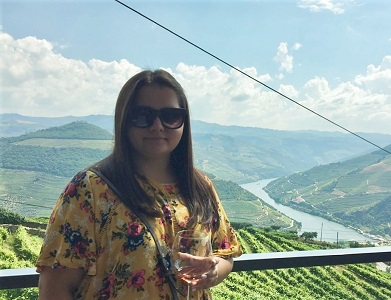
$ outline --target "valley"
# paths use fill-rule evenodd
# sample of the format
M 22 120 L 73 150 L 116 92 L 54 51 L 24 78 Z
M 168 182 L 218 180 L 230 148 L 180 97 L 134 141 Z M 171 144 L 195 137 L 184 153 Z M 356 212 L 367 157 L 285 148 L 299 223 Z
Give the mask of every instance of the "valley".
M 272 226 L 294 230 L 300 230 L 300 224 L 282 214 L 254 194 L 243 190 L 238 184 L 246 184 L 268 178 L 278 178 L 267 185 L 266 192 L 277 202 L 311 214 L 389 239 L 390 191 L 390 155 L 380 150 L 363 153 L 364 149 L 357 146 L 358 141 L 353 142 L 350 137 L 339 133 L 307 132 L 280 132 L 268 129 L 244 128 L 195 122 L 193 143 L 196 166 L 209 175 L 213 181 L 230 218 L 235 222 L 244 222 L 262 228 Z M 0 150 L 2 154 L 0 173 L 2 184 L 0 188 L 0 206 L 28 216 L 48 216 L 51 208 L 67 182 L 76 172 L 105 157 L 110 151 L 113 144 L 113 136 L 106 130 L 84 121 L 76 121 L 64 125 L 35 131 L 17 136 L 0 139 Z M 383 143 L 391 137 L 386 135 L 373 135 L 374 138 L 383 138 Z M 377 212 L 378 218 L 373 217 Z
M 391 201 L 390 192 L 390 155 L 377 151 L 353 150 L 341 141 L 324 142 L 325 147 L 320 150 L 321 137 L 303 141 L 306 135 L 297 134 L 294 142 L 285 134 L 266 131 L 270 138 L 255 136 L 251 129 L 222 128 L 218 126 L 203 124 L 194 138 L 195 159 L 197 167 L 206 172 L 213 182 L 229 217 L 238 234 L 244 253 L 255 253 L 280 251 L 331 249 L 337 247 L 360 247 L 361 235 L 354 231 L 351 236 L 345 238 L 345 227 L 335 229 L 330 235 L 340 234 L 339 240 L 330 239 L 326 222 L 315 240 L 299 237 L 302 233 L 318 231 L 298 217 L 277 209 L 282 205 L 299 213 L 308 212 L 315 218 L 321 217 L 367 232 L 374 231 L 382 235 L 387 242 L 391 239 L 385 224 L 390 224 Z M 1 268 L 21 268 L 33 266 L 39 252 L 44 227 L 48 220 L 52 207 L 66 184 L 75 173 L 107 155 L 112 147 L 112 136 L 99 127 L 85 122 L 72 122 L 63 126 L 39 130 L 17 136 L 0 139 L 1 162 L 0 169 L 0 217 L 7 220 L 0 228 L 1 244 Z M 259 299 L 261 293 L 265 299 L 384 299 L 391 297 L 389 265 L 383 263 L 383 272 L 371 264 L 283 269 L 232 273 L 223 283 L 213 289 L 214 299 Z M 0 299 L 36 299 L 38 292 L 36 288 L 0 290 Z M 264 183 L 266 192 L 261 188 L 260 179 L 273 178 Z M 269 194 L 277 203 L 266 201 Z

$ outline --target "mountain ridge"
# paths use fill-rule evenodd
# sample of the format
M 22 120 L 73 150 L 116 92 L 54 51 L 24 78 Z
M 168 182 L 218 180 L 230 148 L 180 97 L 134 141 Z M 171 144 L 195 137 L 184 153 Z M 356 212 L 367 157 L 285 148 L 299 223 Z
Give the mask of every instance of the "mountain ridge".
M 239 183 L 251 182 L 263 179 L 279 177 L 306 170 L 314 166 L 322 165 L 347 159 L 372 151 L 375 147 L 351 135 L 339 132 L 295 131 L 284 131 L 251 127 L 228 126 L 192 120 L 193 146 L 195 163 L 203 171 L 214 174 L 224 179 Z M 1 132 L 22 132 L 21 134 L 67 124 L 66 122 L 83 121 L 101 128 L 112 134 L 113 116 L 103 115 L 93 115 L 82 117 L 63 117 L 59 118 L 35 117 L 27 117 L 16 114 L 2 114 L 0 118 L 0 126 Z M 366 138 L 381 146 L 385 146 L 391 143 L 391 135 L 377 134 L 365 134 Z
M 203 171 L 216 176 L 216 180 L 235 181 L 239 175 L 248 182 L 264 177 L 268 178 L 279 177 L 273 184 L 279 183 L 285 187 L 279 193 L 269 189 L 268 192 L 273 199 L 284 202 L 284 194 L 289 196 L 288 205 L 293 205 L 297 209 L 338 221 L 340 223 L 362 228 L 369 232 L 367 227 L 371 224 L 377 227 L 375 231 L 387 234 L 386 228 L 381 228 L 367 217 L 367 224 L 360 223 L 360 211 L 374 214 L 387 207 L 380 203 L 387 195 L 390 178 L 380 176 L 389 165 L 391 175 L 391 163 L 383 159 L 388 156 L 384 151 L 378 150 L 346 160 L 317 166 L 315 162 L 318 158 L 307 157 L 312 153 L 317 153 L 320 160 L 326 160 L 328 155 L 336 155 L 333 151 L 345 152 L 354 155 L 343 147 L 353 147 L 346 143 L 346 138 L 342 141 L 334 136 L 323 138 L 304 135 L 305 139 L 301 139 L 296 136 L 275 137 L 270 130 L 264 136 L 245 135 L 238 127 L 236 132 L 229 135 L 222 132 L 228 128 L 218 126 L 216 132 L 196 133 L 194 137 L 195 165 Z M 112 145 L 111 134 L 100 127 L 81 121 L 76 121 L 71 123 L 22 135 L 18 137 L 1 138 L 0 148 L 2 155 L 1 168 L 49 173 L 57 176 L 70 177 L 80 170 L 108 155 Z M 362 173 L 367 173 L 365 178 L 371 182 L 376 180 L 379 186 L 371 187 L 371 192 L 377 188 L 380 193 L 366 193 L 366 190 L 360 189 L 363 185 Z M 286 191 L 299 190 L 304 201 L 289 201 L 293 199 Z M 108 139 L 99 142 L 99 147 L 90 137 L 100 137 L 104 131 Z M 323 201 L 319 200 L 322 195 L 332 196 L 340 202 Z M 241 209 L 234 201 L 229 201 L 233 212 Z M 229 189 L 224 188 L 225 197 L 232 199 Z M 348 205 L 351 199 L 353 210 L 344 209 L 344 205 Z M 303 171 L 292 172 L 299 164 Z M 258 204 L 257 215 L 262 214 L 263 210 Z M 309 195 L 316 196 L 311 202 Z M 254 213 L 246 212 L 256 219 Z M 285 182 L 289 178 L 291 186 Z M 308 164 L 312 168 L 304 169 Z M 373 197 L 381 195 L 382 199 Z M 315 186 L 316 192 L 311 188 Z

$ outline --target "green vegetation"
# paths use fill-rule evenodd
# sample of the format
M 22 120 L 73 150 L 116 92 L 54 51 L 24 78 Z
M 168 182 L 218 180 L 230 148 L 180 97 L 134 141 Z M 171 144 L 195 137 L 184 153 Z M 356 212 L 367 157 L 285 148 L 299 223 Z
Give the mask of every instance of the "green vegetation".
M 16 170 L 21 170 L 41 172 L 52 174 L 57 176 L 68 177 L 72 176 L 80 170 L 108 155 L 111 149 L 111 145 L 112 135 L 106 131 L 96 126 L 83 122 L 74 122 L 59 127 L 55 127 L 30 133 L 18 137 L 4 138 L 0 139 L 0 150 L 2 157 L 0 164 L 0 168 Z
M 378 151 L 342 162 L 315 167 L 305 172 L 301 172 L 274 180 L 267 185 L 266 190 L 271 198 L 285 205 L 289 205 L 297 209 L 351 226 L 367 232 L 384 236 L 391 236 L 390 218 L 391 204 L 391 156 L 384 151 Z M 391 150 L 391 145 L 387 149 Z
M 293 231 L 299 226 L 235 183 L 254 181 L 260 178 L 276 177 L 304 167 L 305 164 L 314 165 L 314 161 L 308 161 L 311 155 L 310 145 L 321 139 L 325 153 L 331 154 L 335 146 L 340 144 L 341 135 L 334 134 L 321 138 L 312 133 L 306 132 L 295 133 L 294 137 L 287 133 L 271 130 L 263 130 L 254 128 L 226 127 L 213 124 L 205 124 L 196 122 L 194 139 L 195 161 L 200 169 L 209 173 L 216 187 L 228 215 L 233 222 L 245 222 L 257 227 L 270 227 L 274 226 Z M 15 137 L 0 139 L 0 149 L 2 156 L 0 163 L 0 177 L 2 181 L 0 188 L 0 206 L 27 217 L 47 217 L 58 196 L 70 178 L 80 170 L 98 161 L 109 154 L 112 144 L 112 135 L 99 127 L 85 122 L 74 122 L 58 127 L 54 127 Z M 388 214 L 390 209 L 391 186 L 391 157 L 383 151 L 376 151 L 367 155 L 342 162 L 321 166 L 273 181 L 267 187 L 267 191 L 272 198 L 282 203 L 314 215 L 318 215 L 365 231 L 385 236 L 391 235 Z M 349 148 L 357 150 L 354 141 L 347 144 L 348 137 L 344 137 L 343 141 Z M 320 162 L 330 160 L 331 157 L 313 158 Z M 305 161 L 304 165 L 297 167 L 298 161 Z M 290 152 L 286 149 L 296 149 Z
M 305 299 L 309 300 L 322 299 L 332 300 L 349 299 L 353 300 L 358 299 L 391 299 L 391 274 L 378 270 L 371 264 L 357 264 L 351 265 L 284 269 L 231 273 L 223 283 L 213 288 L 214 299 L 221 300 L 225 299 L 250 300 L 274 299 L 278 300 L 293 299 Z M 295 235 L 286 233 L 272 232 L 248 227 L 237 230 L 238 235 L 245 253 L 262 252 L 280 252 L 322 249 L 336 247 L 332 244 L 309 242 L 305 242 Z
M 240 300 L 265 299 L 290 299 L 294 300 L 311 299 L 389 299 L 391 295 L 391 273 L 380 271 L 370 264 L 351 265 L 269 270 L 231 273 L 226 281 L 212 289 L 215 300 L 236 299 Z M 0 225 L 0 268 L 14 268 L 33 267 L 37 258 L 42 240 L 42 231 L 33 231 L 31 227 L 41 228 L 40 222 L 35 224 L 31 223 L 28 228 L 19 224 L 11 226 L 4 224 Z M 309 240 L 308 242 L 292 233 L 273 231 L 269 229 L 259 229 L 243 224 L 237 224 L 236 230 L 244 253 L 265 252 L 281 252 L 299 250 L 298 251 L 334 248 L 336 244 L 320 243 Z M 37 288 L 0 290 L 0 300 L 17 299 L 37 299 L 38 293 Z M 0 217 L 8 212 L 0 210 Z M 19 220 L 16 216 L 15 220 Z
M 25 140 L 13 143 L 13 145 L 24 146 L 38 146 L 42 147 L 65 148 L 88 148 L 108 151 L 112 151 L 111 150 L 113 146 L 113 141 L 109 140 L 92 140 L 70 139 L 55 139 L 37 138 Z
M 239 183 L 246 183 L 269 178 L 275 178 L 306 170 L 316 165 L 329 163 L 346 159 L 374 149 L 372 145 L 365 143 L 351 135 L 337 132 L 303 131 L 283 131 L 251 127 L 227 126 L 192 120 L 193 145 L 196 164 L 201 170 L 218 175 L 220 178 Z M 93 145 L 93 139 L 110 141 L 111 135 L 107 132 L 113 132 L 114 119 L 112 115 L 95 115 L 80 117 L 47 118 L 43 117 L 30 117 L 13 114 L 3 114 L 4 122 L 0 123 L 0 131 L 3 136 L 16 136 L 42 128 L 50 128 L 45 130 L 39 130 L 37 135 L 24 134 L 15 140 L 24 139 L 22 143 L 32 145 L 45 139 L 53 139 L 53 143 L 46 141 L 42 145 L 57 147 L 70 147 L 57 141 L 61 139 L 68 139 L 71 145 L 76 140 L 89 140 L 88 146 Z M 379 134 L 361 134 L 367 139 L 382 146 L 386 143 L 391 143 L 391 135 Z M 73 122 L 73 127 L 67 123 L 80 119 L 82 122 Z M 85 130 L 88 124 L 94 124 L 89 130 Z M 70 126 L 62 131 L 61 126 Z M 53 128 L 57 128 L 55 133 L 49 130 Z M 68 130 L 75 134 L 65 134 Z M 99 132 L 103 128 L 108 131 Z M 86 131 L 82 135 L 80 130 Z M 83 126 L 79 131 L 78 126 Z M 83 142 L 79 147 L 84 147 Z
M 353 136 L 339 133 L 307 131 L 282 131 L 249 127 L 225 126 L 194 121 L 192 125 L 194 151 L 197 165 L 201 170 L 215 174 L 224 179 L 240 183 L 253 182 L 262 179 L 275 178 L 288 175 L 300 171 L 306 170 L 316 165 L 327 164 L 337 161 L 343 160 L 373 149 Z M 378 144 L 382 144 L 389 139 L 384 135 Z M 364 135 L 370 140 L 374 141 L 379 137 Z
M 8 210 L 26 217 L 48 217 L 56 200 L 71 177 L 62 177 L 40 172 L 3 169 L 0 168 L 0 177 L 2 181 L 0 188 L 0 207 L 6 208 Z
M 225 210 L 228 216 L 231 221 L 240 223 L 242 222 L 250 224 L 255 227 L 262 227 L 277 226 L 281 228 L 285 228 L 293 231 L 298 229 L 298 224 L 294 223 L 292 225 L 292 220 L 277 211 L 271 206 L 255 196 L 255 195 L 244 189 L 234 182 L 223 180 L 208 174 L 212 180 L 222 202 Z
M 0 175 L 3 185 L 0 189 L 0 193 L 3 195 L 0 199 L 0 207 L 6 208 L 8 211 L 28 217 L 49 217 L 51 211 L 58 197 L 68 181 L 70 177 L 55 176 L 42 172 L 26 171 L 3 169 L 0 168 Z M 291 219 L 283 215 L 267 204 L 263 202 L 251 193 L 243 189 L 237 184 L 216 178 L 211 176 L 213 182 L 217 189 L 226 211 L 230 219 L 234 222 L 246 222 L 254 226 L 259 227 L 277 226 L 293 230 L 297 229 L 297 224 L 292 224 Z
M 28 233 L 26 227 L 19 225 L 9 226 L 11 225 L 0 225 L 0 269 L 15 269 L 20 268 L 33 267 L 39 253 L 42 242 L 42 238 L 36 235 Z M 19 299 L 38 299 L 38 288 L 27 288 L 26 289 L 22 289 L 0 290 L 0 300 Z
M 224 208 L 228 216 L 231 221 L 240 223 L 242 222 L 250 224 L 255 227 L 269 227 L 276 226 L 283 229 L 291 231 L 295 231 L 298 229 L 298 225 L 288 217 L 283 215 L 279 212 L 272 208 L 267 204 L 258 199 L 253 201 L 225 201 L 225 197 L 221 196 L 223 203 Z
M 109 154 L 109 151 L 87 148 L 59 148 L 36 146 L 17 146 L 10 144 L 12 145 L 0 146 L 0 150 L 2 154 L 2 158 L 0 167 L 6 169 L 22 170 L 42 172 L 59 176 L 68 177 L 73 175 L 82 169 L 93 163 L 98 161 Z
M 7 138 L 7 140 L 11 142 L 23 141 L 23 140 L 40 138 L 49 139 L 69 139 L 102 140 L 112 140 L 113 136 L 105 130 L 97 126 L 81 121 L 77 121 L 62 125 L 64 126 L 52 127 L 47 129 L 43 129 L 16 137 Z
M 25 218 L 21 216 L 20 215 L 7 210 L 3 208 L 0 208 L 0 224 L 23 224 L 21 223 L 25 222 Z

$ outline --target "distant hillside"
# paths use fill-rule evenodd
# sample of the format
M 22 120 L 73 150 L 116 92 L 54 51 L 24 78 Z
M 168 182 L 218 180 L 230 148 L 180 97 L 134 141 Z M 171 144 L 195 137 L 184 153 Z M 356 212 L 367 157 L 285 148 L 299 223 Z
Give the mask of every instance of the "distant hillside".
M 368 232 L 372 230 L 384 234 L 388 230 L 377 223 L 371 221 L 370 217 L 385 208 L 386 199 L 390 194 L 390 156 L 380 150 L 342 162 L 340 157 L 351 157 L 354 152 L 363 151 L 356 138 L 339 133 L 295 132 L 284 132 L 267 129 L 231 127 L 195 122 L 199 127 L 194 135 L 195 160 L 197 167 L 213 175 L 213 179 L 222 197 L 226 203 L 228 214 L 238 221 L 249 222 L 261 227 L 266 224 L 284 227 L 288 227 L 290 223 L 289 218 L 279 215 L 272 209 L 252 195 L 248 194 L 228 181 L 239 183 L 255 181 L 261 178 L 279 177 L 289 175 L 272 182 L 267 188 L 271 197 L 301 210 L 359 227 Z M 1 138 L 0 143 L 1 158 L 0 167 L 4 176 L 2 193 L 14 201 L 26 201 L 41 205 L 40 199 L 50 199 L 54 201 L 58 196 L 60 188 L 47 194 L 44 192 L 51 186 L 63 186 L 66 180 L 80 170 L 110 154 L 113 136 L 101 127 L 79 121 L 60 126 L 40 130 L 17 137 Z M 49 182 L 54 176 L 43 179 L 42 174 L 52 174 L 60 177 L 59 182 Z M 315 167 L 320 162 L 334 161 L 339 158 L 336 163 Z M 384 224 L 391 223 L 385 216 L 376 218 Z M 7 170 L 16 170 L 19 178 L 14 178 Z M 368 212 L 368 218 L 360 218 L 360 212 Z M 209 125 L 212 132 L 205 132 Z M 300 171 L 308 166 L 308 171 Z M 377 228 L 367 228 L 371 224 Z M 17 185 L 21 190 L 14 190 Z
M 360 224 L 362 224 L 363 228 L 377 228 L 379 233 L 383 232 L 391 237 L 391 196 L 388 196 L 373 206 L 366 210 L 361 210 L 353 212 L 350 214 L 341 214 L 340 217 L 345 219 L 351 223 L 351 224 L 355 224 L 359 219 Z
M 42 172 L 59 176 L 70 177 L 80 170 L 108 155 L 111 148 L 112 135 L 100 127 L 83 122 L 78 121 L 58 127 L 54 127 L 40 130 L 17 137 L 2 138 L 0 141 L 0 151 L 2 155 L 0 168 L 19 170 Z M 102 141 L 97 146 L 97 140 Z M 85 143 L 90 144 L 85 147 Z
M 204 170 L 216 174 L 225 174 L 223 178 L 241 183 L 255 181 L 260 179 L 275 178 L 306 170 L 316 166 L 342 161 L 372 151 L 376 148 L 351 135 L 335 132 L 296 131 L 294 132 L 255 128 L 246 128 L 234 126 L 222 126 L 214 124 L 208 124 L 197 122 L 194 127 L 194 150 L 198 165 Z M 384 146 L 391 143 L 390 136 L 384 135 L 363 135 L 372 141 Z
M 0 137 L 13 137 L 22 135 L 27 133 L 34 132 L 38 130 L 61 126 L 70 123 L 77 121 L 83 121 L 100 127 L 111 133 L 113 132 L 113 116 L 107 115 L 92 115 L 80 117 L 80 116 L 52 117 L 36 117 L 24 116 L 17 114 L 0 114 Z
M 113 137 L 113 135 L 100 127 L 88 123 L 83 121 L 76 121 L 60 126 L 56 127 L 52 127 L 45 129 L 40 129 L 34 132 L 24 134 L 17 137 L 9 138 L 6 140 L 13 142 L 25 140 L 30 139 L 42 138 L 49 139 L 69 139 L 102 140 L 111 140 Z
M 1 199 L 5 202 L 0 204 L 13 211 L 28 216 L 48 216 L 54 203 L 68 180 L 79 171 L 110 154 L 112 143 L 112 136 L 102 129 L 94 125 L 79 121 L 61 126 L 41 130 L 16 137 L 2 138 L 0 145 L 2 156 L 0 163 L 0 177 L 4 178 L 2 182 L 4 188 L 0 188 Z M 209 174 L 215 185 L 229 215 L 233 221 L 250 223 L 258 227 L 275 226 L 285 228 L 292 226 L 292 220 L 261 201 L 257 197 L 243 189 L 237 184 L 225 180 L 213 174 Z M 103 136 L 108 140 L 93 140 Z M 295 222 L 290 229 L 293 230 L 297 227 Z
M 367 143 L 351 135 L 339 132 L 299 131 L 284 131 L 260 128 L 233 126 L 225 126 L 192 120 L 194 155 L 196 166 L 202 170 L 215 175 L 223 179 L 241 183 L 253 182 L 260 179 L 273 178 L 289 175 L 296 172 L 307 170 L 316 166 L 345 160 L 374 150 L 374 146 Z M 81 120 L 100 127 L 109 132 L 113 132 L 113 116 L 94 115 L 83 117 L 43 118 L 32 117 L 10 114 L 2 114 L 0 118 L 0 128 L 2 133 L 20 132 L 24 133 L 46 128 L 63 125 L 72 121 Z M 361 134 L 367 139 L 381 146 L 385 146 L 391 143 L 391 135 L 379 134 Z M 52 147 L 57 141 L 50 143 L 46 141 L 45 145 Z M 26 141 L 24 145 L 34 146 L 33 142 Z M 85 147 L 92 145 L 89 141 Z
M 365 231 L 385 235 L 391 235 L 391 155 L 381 150 L 377 150 L 368 154 L 342 162 L 316 167 L 304 172 L 300 172 L 289 176 L 283 177 L 269 183 L 265 189 L 272 198 L 279 202 L 307 212 L 350 225 L 356 226 Z M 391 152 L 391 145 L 385 148 Z

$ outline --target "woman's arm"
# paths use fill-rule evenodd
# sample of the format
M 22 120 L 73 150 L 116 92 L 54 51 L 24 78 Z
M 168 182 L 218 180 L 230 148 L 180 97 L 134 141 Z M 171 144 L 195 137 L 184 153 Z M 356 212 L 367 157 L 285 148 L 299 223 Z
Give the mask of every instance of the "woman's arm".
M 85 273 L 82 269 L 70 268 L 58 270 L 59 269 L 53 269 L 49 267 L 42 267 L 40 274 L 38 288 L 39 286 L 39 300 L 63 300 L 74 299 L 74 294 L 78 287 L 79 287 Z
M 232 270 L 233 266 L 233 259 L 231 258 L 226 259 L 219 257 L 217 257 L 213 258 L 217 260 L 216 270 L 217 268 L 217 278 L 214 283 L 213 285 L 216 285 L 220 283 L 229 275 Z

